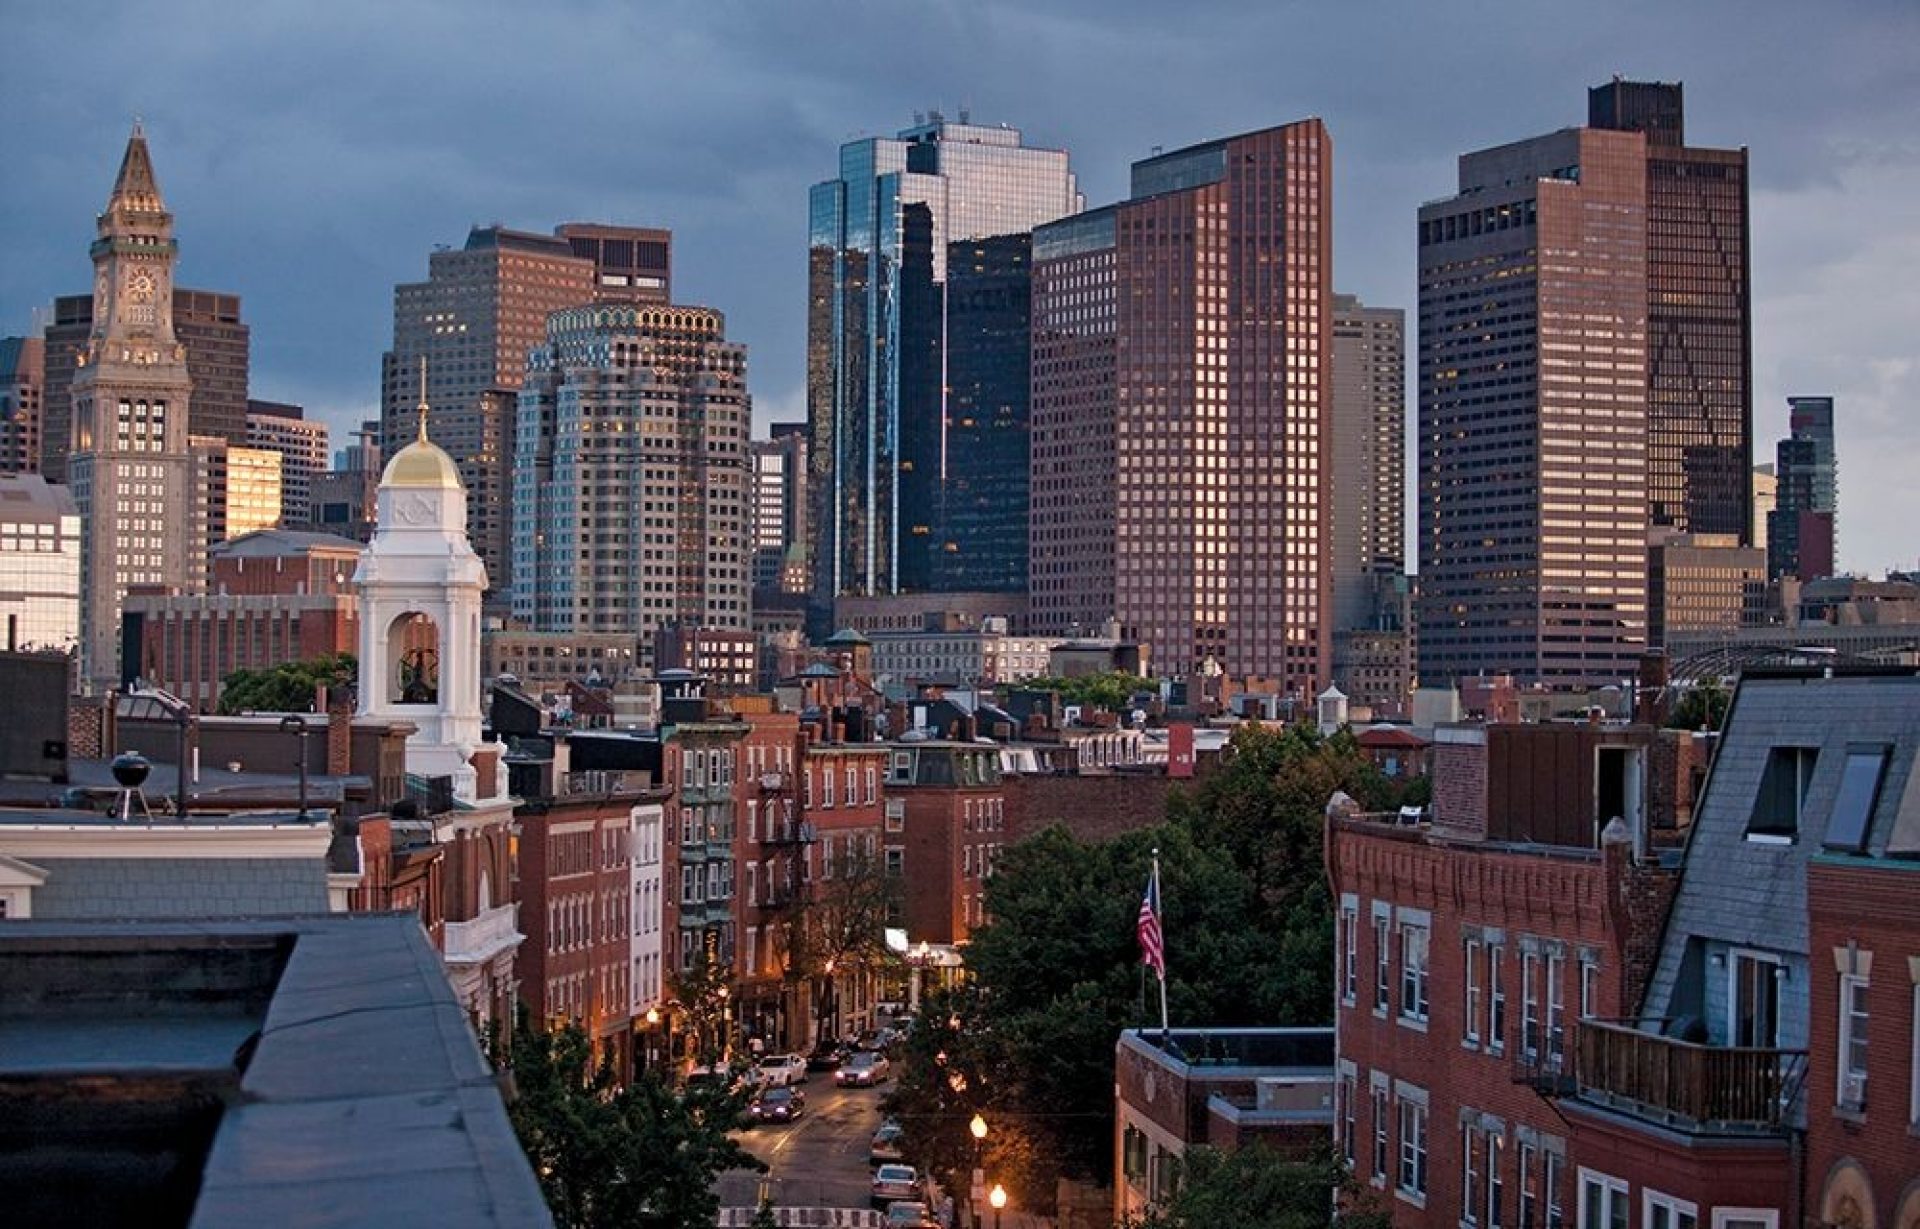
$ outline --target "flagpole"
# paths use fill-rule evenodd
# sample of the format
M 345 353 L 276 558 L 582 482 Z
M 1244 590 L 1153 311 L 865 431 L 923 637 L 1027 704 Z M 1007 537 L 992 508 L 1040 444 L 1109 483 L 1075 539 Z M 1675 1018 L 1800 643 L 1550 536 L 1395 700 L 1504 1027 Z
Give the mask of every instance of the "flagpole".
M 1162 1035 L 1163 1047 L 1170 1037 L 1167 1003 L 1165 963 L 1164 954 L 1156 971 L 1159 983 Z M 1156 906 L 1162 915 L 1161 929 L 1163 949 L 1165 941 L 1164 910 L 1164 899 L 1161 893 L 1160 870 L 1157 846 L 1152 851 L 1153 894 Z

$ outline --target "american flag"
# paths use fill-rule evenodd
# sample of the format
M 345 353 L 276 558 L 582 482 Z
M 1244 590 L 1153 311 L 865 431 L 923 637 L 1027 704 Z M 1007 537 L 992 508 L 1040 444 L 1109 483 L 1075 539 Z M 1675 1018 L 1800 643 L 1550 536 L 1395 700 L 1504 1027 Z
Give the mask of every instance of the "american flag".
M 1152 968 L 1161 980 L 1165 981 L 1165 964 L 1162 932 L 1159 914 L 1159 892 L 1158 877 L 1156 873 L 1151 875 L 1139 910 L 1137 928 L 1142 964 Z

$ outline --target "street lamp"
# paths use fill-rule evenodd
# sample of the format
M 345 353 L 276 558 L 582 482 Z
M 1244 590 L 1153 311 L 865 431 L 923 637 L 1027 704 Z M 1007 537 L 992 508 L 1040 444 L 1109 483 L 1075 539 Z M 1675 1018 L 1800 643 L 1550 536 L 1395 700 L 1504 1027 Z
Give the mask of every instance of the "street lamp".
M 1001 1214 L 1008 1200 L 1007 1192 L 1001 1184 L 996 1183 L 989 1194 L 988 1200 L 995 1212 L 994 1221 L 994 1229 L 1001 1229 Z
M 975 1229 L 980 1229 L 979 1202 L 984 1186 L 984 1179 L 981 1158 L 982 1149 L 989 1132 L 988 1124 L 982 1115 L 977 1111 L 969 1123 L 968 1129 L 973 1138 L 973 1162 L 968 1191 L 969 1220 Z
M 308 797 L 307 752 L 308 723 L 304 717 L 297 715 L 289 715 L 282 718 L 279 724 L 282 731 L 295 734 L 299 739 L 298 779 L 299 816 L 303 821 L 306 817 Z

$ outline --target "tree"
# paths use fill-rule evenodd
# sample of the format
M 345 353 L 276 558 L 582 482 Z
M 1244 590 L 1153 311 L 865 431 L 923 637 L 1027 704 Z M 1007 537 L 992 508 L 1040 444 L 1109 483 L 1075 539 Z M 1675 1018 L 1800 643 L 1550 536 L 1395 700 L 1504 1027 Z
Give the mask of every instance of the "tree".
M 308 712 L 314 709 L 320 686 L 334 689 L 352 685 L 357 677 L 357 662 L 351 654 L 339 653 L 281 664 L 261 670 L 236 670 L 223 678 L 218 709 L 223 715 L 250 711 L 265 712 Z
M 681 1229 L 714 1224 L 719 1206 L 713 1180 L 725 1170 L 744 1168 L 764 1172 L 765 1167 L 730 1138 L 729 1132 L 741 1124 L 747 1092 L 707 1080 L 677 1091 L 653 1070 L 620 1087 L 606 1061 L 596 1061 L 590 1039 L 576 1023 L 549 1032 L 532 1024 L 523 1009 L 506 1040 L 494 1039 L 495 1060 L 510 1071 L 514 1093 L 507 1110 L 514 1129 L 541 1183 L 546 1202 L 561 1229 L 600 1229 L 615 1226 Z
M 1289 1157 L 1258 1143 L 1229 1152 L 1206 1146 L 1189 1148 L 1181 1159 L 1177 1189 L 1164 1203 L 1128 1223 L 1125 1229 L 1213 1229 L 1229 1225 L 1239 1229 L 1388 1229 L 1392 1218 L 1379 1210 L 1370 1192 L 1360 1190 L 1330 1147 L 1323 1147 L 1307 1158 Z
M 835 975 L 835 970 L 874 971 L 893 958 L 884 945 L 884 931 L 898 905 L 900 885 L 886 874 L 882 862 L 862 852 L 848 854 L 836 863 L 833 878 L 816 877 L 809 886 L 794 882 L 781 889 L 806 891 L 773 930 L 784 985 L 797 1004 L 800 987 Z
M 1142 691 L 1152 690 L 1154 685 L 1139 675 L 1121 671 L 1099 673 L 1069 677 L 1038 677 L 1023 681 L 1017 687 L 1024 691 L 1050 691 L 1056 693 L 1066 704 L 1088 705 L 1114 712 L 1123 712 L 1130 708 L 1133 698 Z
M 1730 693 L 1716 680 L 1708 680 L 1687 688 L 1682 692 L 1666 723 L 1670 729 L 1717 731 L 1723 723 L 1731 701 Z

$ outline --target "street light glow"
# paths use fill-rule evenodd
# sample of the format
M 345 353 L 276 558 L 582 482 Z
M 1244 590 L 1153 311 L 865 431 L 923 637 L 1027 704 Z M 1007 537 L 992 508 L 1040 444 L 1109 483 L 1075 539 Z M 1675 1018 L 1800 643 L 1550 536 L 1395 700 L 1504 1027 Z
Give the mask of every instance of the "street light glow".
M 976 1140 L 984 1141 L 988 1134 L 988 1125 L 983 1116 L 976 1113 L 969 1124 L 969 1130 Z
M 997 1212 L 1004 1209 L 1008 1201 L 1007 1193 L 1001 1184 L 996 1183 L 990 1192 L 988 1198 L 990 1204 Z

